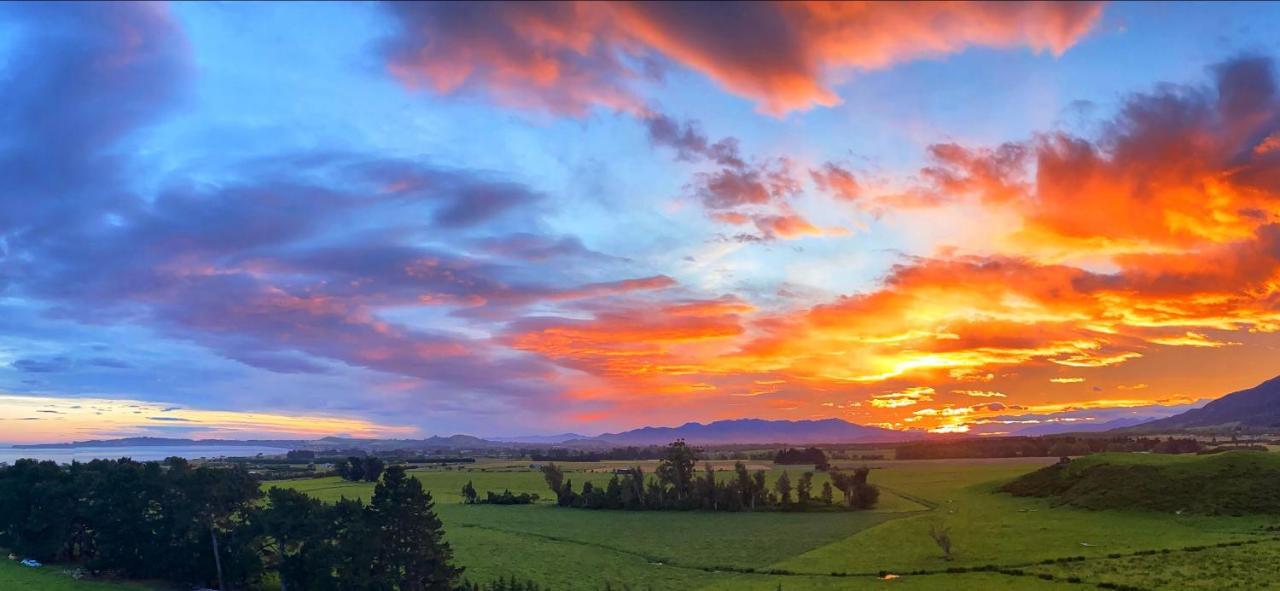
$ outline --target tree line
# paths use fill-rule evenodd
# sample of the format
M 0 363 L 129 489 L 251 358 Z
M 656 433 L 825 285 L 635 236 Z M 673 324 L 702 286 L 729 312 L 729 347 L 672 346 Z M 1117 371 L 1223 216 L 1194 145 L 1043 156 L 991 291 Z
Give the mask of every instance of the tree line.
M 615 472 L 604 487 L 596 487 L 589 480 L 577 491 L 561 469 L 553 463 L 543 467 L 543 474 L 559 506 L 593 509 L 744 511 L 759 510 L 808 510 L 835 505 L 833 486 L 843 494 L 842 506 L 851 509 L 872 508 L 878 500 L 879 490 L 867 482 L 870 469 L 863 467 L 849 473 L 834 469 L 829 471 L 830 481 L 825 483 L 817 499 L 813 494 L 813 472 L 804 472 L 794 486 L 788 473 L 784 472 L 770 488 L 767 484 L 765 470 L 750 472 L 742 462 L 735 463 L 733 477 L 719 480 L 710 462 L 705 465 L 702 475 L 695 474 L 696 454 L 682 439 L 667 446 L 652 478 L 638 468 Z
M 572 461 L 577 462 L 651 460 L 663 458 L 666 448 L 657 444 L 647 446 L 636 446 L 616 447 L 608 450 L 598 451 L 589 451 L 561 448 L 520 450 L 533 461 L 537 462 L 556 461 Z
M 926 441 L 901 444 L 895 447 L 895 459 L 945 459 L 968 458 L 1031 457 L 1053 457 L 1087 455 L 1092 453 L 1113 452 L 1195 453 L 1204 447 L 1193 438 L 1171 438 L 1113 436 L 1084 437 L 1060 436 L 1056 437 L 1015 437 Z
M 256 588 L 274 571 L 283 591 L 450 591 L 475 588 L 461 581 L 462 568 L 455 566 L 429 493 L 399 465 L 387 468 L 369 503 L 344 499 L 329 505 L 291 489 L 272 488 L 264 497 L 257 480 L 241 466 L 221 468 L 194 466 L 179 457 L 159 462 L 137 462 L 127 459 L 61 465 L 24 459 L 0 470 L 0 544 L 21 556 L 50 562 L 74 560 L 96 574 L 231 589 Z
M 347 481 L 361 481 L 374 482 L 378 481 L 385 469 L 386 464 L 381 458 L 371 456 L 369 457 L 351 456 L 342 461 L 335 463 L 334 469 L 338 476 Z
M 540 497 L 536 494 L 526 493 L 514 494 L 508 489 L 499 494 L 488 490 L 484 499 L 480 498 L 472 482 L 468 481 L 461 489 L 464 504 L 522 505 L 531 504 L 538 501 Z
M 778 451 L 773 458 L 774 464 L 785 465 L 806 465 L 810 464 L 814 465 L 816 470 L 825 471 L 830 467 L 828 459 L 826 455 L 822 449 L 815 447 L 809 447 L 804 449 L 786 448 Z

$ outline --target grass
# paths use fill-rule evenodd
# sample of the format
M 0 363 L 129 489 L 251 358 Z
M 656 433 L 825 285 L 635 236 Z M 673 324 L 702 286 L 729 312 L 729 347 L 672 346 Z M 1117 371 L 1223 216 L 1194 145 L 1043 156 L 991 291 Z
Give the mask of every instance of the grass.
M 158 588 L 139 583 L 122 583 L 76 580 L 64 572 L 65 568 L 56 566 L 47 566 L 39 568 L 29 568 L 21 566 L 16 561 L 0 560 L 0 590 L 45 591 L 154 591 Z
M 1280 514 L 1280 454 L 1249 451 L 1234 451 L 1202 456 L 1172 456 L 1156 454 L 1100 454 L 1079 459 L 1064 465 L 1055 465 L 1023 476 L 1004 486 L 1003 490 L 1019 495 L 1051 498 L 1057 503 L 1092 509 L 1138 509 L 1171 513 L 1192 513 L 1209 515 Z
M 1163 552 L 1082 562 L 1037 566 L 1027 570 L 1037 573 L 1049 573 L 1061 578 L 1075 577 L 1083 582 L 1095 584 L 1104 581 L 1148 589 L 1176 589 L 1190 591 L 1244 591 L 1280 589 L 1280 579 L 1277 575 L 1276 565 L 1280 563 L 1280 540 L 1266 540 L 1259 543 L 1235 546 Z
M 640 589 L 767 590 L 902 589 L 906 590 L 1027 589 L 1096 589 L 1099 583 L 1123 584 L 1143 589 L 1266 589 L 1279 546 L 1262 528 L 1280 523 L 1275 517 L 1253 514 L 1241 516 L 1175 515 L 1146 511 L 1098 511 L 1060 505 L 1047 498 L 1017 497 L 997 491 L 1001 485 L 1056 461 L 1050 457 L 992 460 L 854 461 L 847 465 L 872 465 L 872 482 L 882 487 L 881 504 L 873 512 L 789 513 L 628 512 L 558 509 L 547 500 L 529 507 L 462 506 L 459 490 L 469 480 L 481 491 L 506 489 L 548 495 L 541 474 L 523 463 L 487 461 L 459 470 L 425 469 L 414 472 L 433 493 L 457 558 L 476 581 L 512 575 L 534 579 L 552 589 L 595 590 L 606 584 Z M 370 496 L 373 485 L 323 479 L 279 482 L 327 500 Z M 1123 454 L 1101 458 L 1120 465 L 1156 465 L 1172 470 L 1191 470 L 1197 462 L 1234 455 L 1184 457 Z M 602 486 L 611 468 L 635 463 L 565 464 L 567 475 L 579 487 L 586 479 Z M 952 529 L 953 560 L 945 561 L 927 533 L 929 525 L 940 521 Z M 1184 547 L 1239 543 L 1244 545 L 1185 552 Z M 793 484 L 807 467 L 787 466 Z M 882 582 L 876 575 L 882 570 L 902 577 Z M 1161 557 L 1170 561 L 1171 574 L 1161 574 Z M 767 474 L 772 483 L 783 469 L 771 468 Z M 826 475 L 818 474 L 813 489 L 819 491 Z
M 999 486 L 1052 463 L 1054 459 L 872 461 L 872 482 L 882 487 L 881 504 L 875 511 L 802 513 L 625 512 L 557 508 L 547 499 L 530 506 L 462 505 L 459 489 L 469 480 L 480 490 L 547 493 L 542 475 L 523 462 L 483 461 L 463 469 L 418 469 L 413 472 L 432 492 L 457 560 L 477 582 L 508 576 L 531 579 L 555 591 L 629 587 L 635 590 L 695 589 L 709 591 L 817 591 L 878 588 L 927 591 L 1097 589 L 1099 584 L 1124 585 L 1144 590 L 1279 589 L 1273 566 L 1280 558 L 1279 517 L 1254 514 L 1236 517 L 1111 510 L 1101 511 L 1065 506 L 1048 498 L 1018 497 L 998 492 Z M 146 586 L 74 581 L 55 568 L 26 569 L 0 561 L 0 589 L 91 591 L 137 591 Z M 266 483 L 298 489 L 330 502 L 342 497 L 369 499 L 374 485 L 327 478 Z M 1181 457 L 1123 454 L 1073 461 L 1083 467 L 1092 462 L 1196 472 L 1197 461 L 1231 456 Z M 586 479 L 603 486 L 612 468 L 635 463 L 566 463 L 567 476 L 579 487 Z M 926 532 L 937 521 L 951 527 L 954 559 L 945 562 Z M 788 466 L 793 484 L 806 467 Z M 879 580 L 881 570 L 901 575 L 893 581 Z M 772 467 L 767 474 L 771 484 L 784 470 Z M 826 476 L 816 476 L 815 493 Z

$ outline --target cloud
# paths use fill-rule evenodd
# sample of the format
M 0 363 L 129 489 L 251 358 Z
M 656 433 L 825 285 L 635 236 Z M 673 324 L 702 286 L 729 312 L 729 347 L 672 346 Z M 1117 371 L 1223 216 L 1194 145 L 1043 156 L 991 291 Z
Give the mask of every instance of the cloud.
M 924 402 L 932 401 L 935 390 L 930 387 L 912 387 L 901 391 L 878 394 L 867 401 L 871 406 L 879 408 L 898 408 L 915 405 Z M 932 413 L 917 411 L 917 414 L 936 414 L 936 412 Z
M 10 366 L 20 371 L 30 373 L 50 373 L 66 371 L 72 367 L 73 363 L 71 359 L 64 357 L 54 357 L 45 359 L 19 359 L 12 362 Z
M 30 411 L 58 415 L 45 420 L 57 422 L 56 431 L 51 432 L 47 426 L 12 424 L 6 426 L 5 442 L 26 443 L 47 442 L 53 439 L 88 439 L 143 435 L 164 424 L 163 428 L 178 431 L 172 436 L 238 438 L 290 437 L 314 438 L 344 433 L 357 437 L 401 437 L 417 433 L 414 428 L 402 425 L 382 424 L 359 419 L 334 417 L 313 413 L 289 415 L 255 412 L 242 412 L 208 409 L 176 409 L 163 416 L 152 414 L 161 412 L 164 404 L 125 399 L 91 398 L 66 399 L 42 396 L 23 396 L 0 394 L 0 420 L 30 421 L 39 419 L 20 416 Z
M 777 115 L 840 102 L 832 85 L 843 72 L 885 68 L 901 62 L 956 53 L 971 47 L 1021 47 L 1061 54 L 1081 39 L 1098 21 L 1103 7 L 1097 3 L 1046 3 L 1008 4 L 977 2 L 901 4 L 894 3 L 782 2 L 737 3 L 619 3 L 555 2 L 547 3 L 386 4 L 399 29 L 386 47 L 389 71 L 409 87 L 425 87 L 439 93 L 478 92 L 506 105 L 581 116 L 595 105 L 641 113 L 645 111 L 644 89 L 660 80 L 669 64 L 689 69 L 710 78 L 727 91 L 755 102 L 761 111 Z
M 697 172 L 689 186 L 695 198 L 700 201 L 713 220 L 732 226 L 753 225 L 757 233 L 739 233 L 734 240 L 741 242 L 762 242 L 774 240 L 846 234 L 842 228 L 820 228 L 792 210 L 789 201 L 802 192 L 802 180 L 796 175 L 791 162 L 785 158 L 746 160 L 740 155 L 737 140 L 731 137 L 712 142 L 705 136 L 696 122 L 679 123 L 662 114 L 651 113 L 644 120 L 652 144 L 674 148 L 679 159 L 691 162 L 711 161 L 719 167 L 714 170 Z
M 151 5 L 75 5 L 58 9 L 35 5 L 4 9 L 18 14 L 22 41 L 3 74 L 23 79 L 5 98 L 9 116 L 0 119 L 0 256 L 0 284 L 7 294 L 40 303 L 47 315 L 88 325 L 130 325 L 176 342 L 184 342 L 268 372 L 301 376 L 362 371 L 374 381 L 397 377 L 409 380 L 414 393 L 442 406 L 467 400 L 471 409 L 534 409 L 558 395 L 557 368 L 540 357 L 495 344 L 491 336 L 538 305 L 544 313 L 596 301 L 675 288 L 676 282 L 665 274 L 631 274 L 626 260 L 594 253 L 573 236 L 540 234 L 547 198 L 524 184 L 486 171 L 450 168 L 426 162 L 331 151 L 283 153 L 240 161 L 234 174 L 211 181 L 183 169 L 170 170 L 154 190 L 139 194 L 129 180 L 125 144 L 179 103 L 190 74 L 185 40 L 164 9 Z M 46 373 L 91 368 L 128 369 L 128 363 L 105 357 L 79 360 L 17 359 L 10 366 L 22 372 Z M 439 314 L 431 322 L 404 319 L 405 312 Z
M 955 390 L 954 393 L 965 395 L 970 397 L 987 398 L 1007 398 L 1006 394 L 994 391 L 970 390 Z
M 841 200 L 851 202 L 855 201 L 863 195 L 863 190 L 854 173 L 838 164 L 827 162 L 821 168 L 809 171 L 819 190 L 832 195 Z

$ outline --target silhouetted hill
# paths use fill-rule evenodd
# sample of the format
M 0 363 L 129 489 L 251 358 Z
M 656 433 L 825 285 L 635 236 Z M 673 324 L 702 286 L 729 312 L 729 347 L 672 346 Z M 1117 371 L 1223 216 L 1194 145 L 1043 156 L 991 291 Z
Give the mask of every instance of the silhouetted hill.
M 486 438 L 490 441 L 504 443 L 552 444 L 557 444 L 575 440 L 591 439 L 590 436 L 573 433 L 563 433 L 552 435 L 534 435 L 499 437 L 492 437 Z
M 741 419 L 718 421 L 706 424 L 692 422 L 676 427 L 647 427 L 619 433 L 606 433 L 590 440 L 620 445 L 662 445 L 681 438 L 692 444 L 778 443 L 795 444 L 894 442 L 913 440 L 921 437 L 920 433 L 910 433 L 860 425 L 837 419 L 788 421 L 784 420 Z
M 1145 432 L 1149 433 L 1188 430 L 1232 429 L 1240 427 L 1246 430 L 1280 430 L 1280 376 L 1267 381 L 1253 388 L 1229 394 L 1207 404 L 1201 408 L 1188 411 L 1175 416 L 1146 423 L 1124 430 L 1131 432 Z

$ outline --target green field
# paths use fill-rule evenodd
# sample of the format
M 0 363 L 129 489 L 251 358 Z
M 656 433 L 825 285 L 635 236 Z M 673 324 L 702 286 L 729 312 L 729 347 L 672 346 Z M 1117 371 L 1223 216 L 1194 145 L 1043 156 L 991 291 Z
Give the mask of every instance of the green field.
M 23 567 L 14 561 L 0 560 L 0 590 L 11 591 L 155 591 L 156 588 L 136 583 L 117 583 L 77 580 L 65 573 L 63 567 L 55 566 L 47 566 L 35 569 Z
M 1015 497 L 994 491 L 1000 484 L 1053 462 L 1052 458 L 1002 460 L 873 461 L 872 482 L 882 487 L 881 505 L 869 512 L 773 513 L 638 512 L 559 509 L 546 500 L 532 506 L 462 506 L 459 490 L 469 480 L 480 490 L 547 493 L 541 474 L 522 462 L 481 462 L 461 470 L 425 469 L 414 472 L 433 493 L 457 558 L 475 581 L 513 575 L 533 579 L 554 589 L 595 589 L 628 585 L 635 589 L 796 590 L 855 589 L 1095 589 L 1098 583 L 1120 583 L 1145 589 L 1228 588 L 1219 578 L 1238 572 L 1239 588 L 1259 588 L 1267 567 L 1228 569 L 1235 562 L 1250 563 L 1280 551 L 1263 528 L 1280 522 L 1271 516 L 1215 517 L 1120 511 L 1093 511 L 1056 506 L 1048 499 Z M 369 498 L 373 485 L 322 479 L 278 482 L 324 499 Z M 562 464 L 577 487 L 587 480 L 602 486 L 617 463 Z M 1168 561 L 1193 570 L 1206 563 L 1198 579 L 1189 575 L 1174 579 L 1151 567 L 1152 557 L 1131 554 L 1162 551 Z M 936 522 L 952 528 L 953 561 L 945 561 L 926 532 Z M 1265 542 L 1185 553 L 1185 547 L 1260 540 Z M 1128 461 L 1172 461 L 1162 457 L 1133 455 Z M 979 567 L 1006 572 L 942 572 Z M 793 482 L 805 467 L 787 466 Z M 876 576 L 883 571 L 901 576 L 889 582 Z M 783 467 L 770 467 L 770 482 L 783 472 Z M 1036 564 L 1066 558 L 1073 563 Z M 1201 581 L 1183 588 L 1181 581 Z M 825 476 L 817 475 L 815 492 Z
M 482 461 L 464 468 L 425 468 L 412 471 L 431 490 L 458 562 L 467 567 L 467 576 L 477 582 L 508 576 L 532 579 L 553 590 L 670 589 L 789 591 L 855 589 L 947 590 L 1097 589 L 1100 583 L 1147 590 L 1280 589 L 1274 566 L 1280 558 L 1280 517 L 1183 515 L 1165 512 L 1099 511 L 1068 507 L 1051 498 L 1017 497 L 996 491 L 1003 484 L 1055 461 L 1053 459 L 872 461 L 871 481 L 882 488 L 881 502 L 874 511 L 794 513 L 631 512 L 557 508 L 547 499 L 528 506 L 463 505 L 459 489 L 470 480 L 480 492 L 508 490 L 548 495 L 542 474 L 524 462 Z M 6 561 L 0 564 L 0 589 L 123 591 L 148 587 L 74 581 L 55 567 L 28 570 Z M 324 479 L 269 482 L 263 485 L 295 488 L 321 499 L 370 498 L 373 484 Z M 577 487 L 587 480 L 603 486 L 613 468 L 636 463 L 561 464 Z M 932 524 L 950 527 L 954 560 L 946 561 L 927 533 Z M 1193 459 L 1133 454 L 1107 457 L 1118 463 L 1176 465 Z M 757 462 L 774 481 L 785 469 Z M 793 482 L 806 467 L 787 466 Z M 898 575 L 894 580 L 881 580 L 882 572 Z M 815 494 L 826 477 L 815 477 Z

